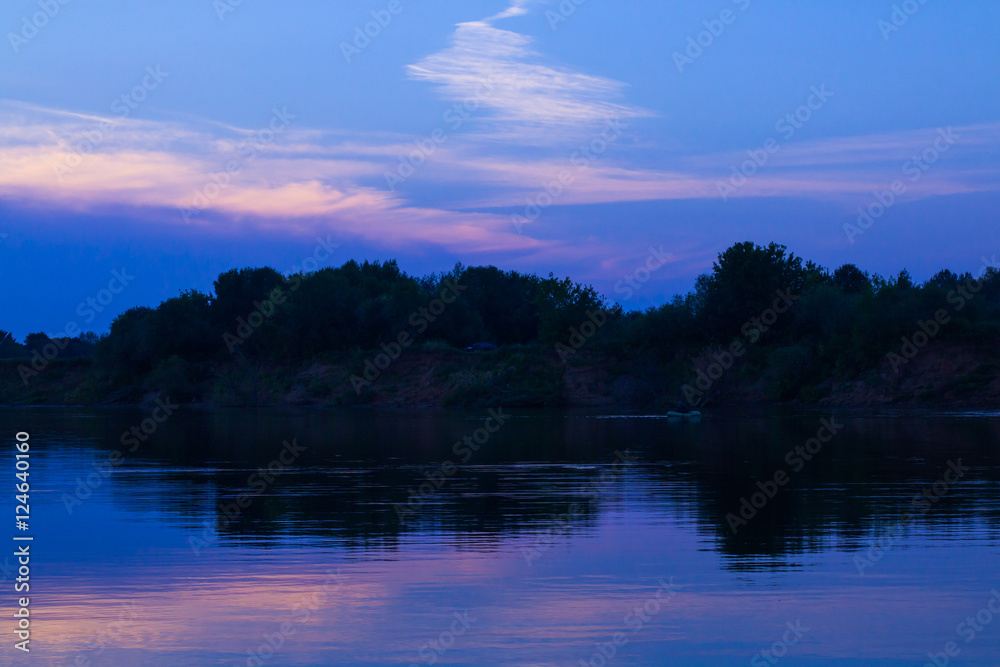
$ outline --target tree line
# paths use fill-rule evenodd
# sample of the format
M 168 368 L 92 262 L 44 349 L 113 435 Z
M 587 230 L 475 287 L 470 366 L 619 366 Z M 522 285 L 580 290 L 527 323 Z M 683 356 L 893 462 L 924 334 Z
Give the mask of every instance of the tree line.
M 921 330 L 928 339 L 958 339 L 972 342 L 995 341 L 1000 333 L 1000 282 L 997 269 L 985 266 L 979 275 L 942 270 L 920 285 L 905 270 L 891 277 L 872 275 L 849 263 L 832 271 L 796 256 L 781 245 L 743 242 L 720 253 L 710 272 L 698 277 L 692 291 L 658 307 L 628 312 L 609 302 L 592 287 L 551 275 L 544 277 L 486 266 L 456 266 L 449 272 L 419 277 L 406 274 L 395 261 L 347 262 L 342 266 L 286 276 L 269 267 L 234 269 L 219 275 L 210 294 L 191 289 L 154 307 L 135 307 L 117 316 L 106 334 L 54 340 L 41 333 L 30 334 L 22 343 L 0 330 L 0 358 L 28 360 L 57 352 L 58 359 L 88 357 L 115 382 L 135 382 L 154 373 L 168 373 L 177 366 L 207 369 L 235 358 L 293 363 L 340 350 L 375 350 L 405 334 L 416 345 L 433 343 L 462 348 L 484 341 L 503 346 L 531 346 L 566 360 L 560 352 L 586 323 L 600 323 L 586 339 L 586 350 L 620 357 L 643 358 L 664 365 L 684 361 L 707 349 L 726 350 L 736 338 L 753 351 L 746 363 L 767 369 L 776 379 L 778 396 L 794 395 L 801 386 L 824 374 L 849 375 L 879 366 L 894 354 L 906 361 L 907 344 Z M 779 315 L 773 308 L 780 297 L 788 306 Z

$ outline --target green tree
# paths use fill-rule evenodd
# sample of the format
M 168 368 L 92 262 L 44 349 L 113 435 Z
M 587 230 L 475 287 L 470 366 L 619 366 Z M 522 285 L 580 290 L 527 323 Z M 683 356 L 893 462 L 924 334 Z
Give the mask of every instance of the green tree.
M 695 304 L 698 323 L 705 335 L 715 342 L 723 342 L 739 334 L 742 324 L 753 317 L 758 317 L 776 301 L 778 291 L 797 297 L 801 295 L 806 287 L 823 282 L 823 271 L 813 263 L 804 264 L 802 259 L 787 251 L 785 246 L 772 243 L 765 248 L 749 242 L 737 243 L 719 255 L 711 273 L 699 277 L 696 283 Z M 774 329 L 786 328 L 792 316 L 786 315 L 779 319 Z

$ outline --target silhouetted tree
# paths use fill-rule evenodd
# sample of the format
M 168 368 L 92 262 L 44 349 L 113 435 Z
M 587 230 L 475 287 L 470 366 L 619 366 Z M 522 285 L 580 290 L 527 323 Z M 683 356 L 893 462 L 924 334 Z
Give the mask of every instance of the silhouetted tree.
M 26 351 L 25 347 L 18 343 L 12 334 L 8 331 L 0 330 L 0 358 L 22 358 L 26 356 Z
M 822 281 L 821 269 L 812 264 L 804 265 L 802 259 L 786 251 L 785 246 L 772 243 L 766 247 L 746 242 L 736 244 L 719 255 L 711 273 L 698 277 L 696 284 L 696 313 L 700 327 L 710 339 L 721 342 L 738 335 L 743 324 L 752 317 L 758 317 L 776 301 L 778 291 L 797 297 L 801 295 L 808 282 L 818 283 Z M 774 328 L 785 328 L 791 319 L 790 315 L 781 318 Z
M 871 282 L 868 274 L 853 264 L 845 264 L 836 270 L 833 275 L 833 282 L 838 287 L 846 294 L 857 294 L 862 292 L 871 288 Z
M 832 273 L 774 243 L 764 247 L 745 241 L 720 253 L 710 273 L 698 277 L 693 292 L 642 312 L 624 313 L 619 305 L 608 306 L 595 288 L 551 275 L 545 278 L 489 266 L 467 267 L 458 264 L 449 272 L 417 278 L 404 273 L 396 262 L 348 262 L 339 267 L 285 277 L 268 267 L 233 270 L 219 275 L 212 295 L 189 290 L 152 308 L 132 308 L 114 319 L 109 334 L 98 340 L 94 333 L 52 341 L 43 333 L 30 334 L 22 347 L 8 333 L 0 331 L 0 357 L 29 356 L 32 350 L 57 342 L 62 357 L 87 356 L 96 345 L 96 360 L 115 380 L 189 396 L 211 367 L 233 361 L 230 347 L 246 370 L 266 361 L 296 363 L 330 352 L 379 349 L 406 331 L 416 345 L 438 340 L 460 348 L 482 340 L 504 345 L 536 345 L 539 354 L 551 354 L 596 317 L 606 323 L 585 341 L 589 349 L 690 371 L 690 359 L 746 334 L 742 326 L 782 300 L 778 291 L 795 298 L 795 308 L 779 316 L 741 362 L 757 369 L 771 396 L 793 399 L 802 388 L 837 373 L 849 375 L 878 367 L 902 339 L 944 307 L 952 320 L 934 338 L 996 342 L 1000 337 L 1000 271 L 989 269 L 978 283 L 972 275 L 941 271 L 919 286 L 905 270 L 890 279 L 868 274 L 850 263 Z M 953 311 L 956 294 L 975 282 L 975 296 Z M 537 367 L 523 360 L 518 365 L 534 374 Z M 657 372 L 649 371 L 642 382 L 653 383 Z M 225 343 L 224 336 L 238 336 L 236 346 Z

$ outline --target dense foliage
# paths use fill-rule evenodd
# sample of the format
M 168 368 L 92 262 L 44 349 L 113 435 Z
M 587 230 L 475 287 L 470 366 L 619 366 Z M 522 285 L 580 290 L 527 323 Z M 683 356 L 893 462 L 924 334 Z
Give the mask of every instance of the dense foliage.
M 719 255 L 710 273 L 699 277 L 692 292 L 644 312 L 627 312 L 606 303 L 593 288 L 551 276 L 544 278 L 491 267 L 456 267 L 449 273 L 418 278 L 405 274 L 395 262 L 348 262 L 340 267 L 286 276 L 268 267 L 232 270 L 217 277 L 212 295 L 190 290 L 153 308 L 137 307 L 120 314 L 100 341 L 92 334 L 53 342 L 43 334 L 32 334 L 21 344 L 0 330 L 0 358 L 29 358 L 49 343 L 58 342 L 60 358 L 92 356 L 114 381 L 135 382 L 154 375 L 175 386 L 177 378 L 237 359 L 280 363 L 308 360 L 328 352 L 381 349 L 404 335 L 415 345 L 431 343 L 463 348 L 481 341 L 503 346 L 533 345 L 544 352 L 582 348 L 623 358 L 646 359 L 664 366 L 714 350 L 727 350 L 737 340 L 748 353 L 744 361 L 771 376 L 775 397 L 794 396 L 802 386 L 834 373 L 848 376 L 879 366 L 922 331 L 932 340 L 995 341 L 1000 334 L 1000 281 L 996 269 L 984 266 L 981 277 L 942 271 L 920 286 L 905 271 L 892 278 L 873 276 L 850 264 L 831 272 L 774 244 L 763 247 L 748 242 L 735 245 Z M 587 336 L 578 334 L 587 322 L 597 324 Z
M 405 333 L 417 344 L 438 341 L 462 348 L 483 341 L 504 345 L 554 342 L 561 332 L 605 305 L 594 289 L 551 277 L 545 278 L 489 267 L 457 267 L 449 273 L 416 278 L 402 272 L 395 261 L 358 263 L 351 260 L 341 267 L 285 277 L 270 268 L 232 270 L 217 277 L 213 296 L 191 290 L 164 302 L 157 309 L 134 308 L 118 316 L 95 350 L 98 363 L 125 379 L 143 376 L 166 364 L 202 363 L 236 357 L 285 361 L 310 358 L 331 351 L 375 349 Z

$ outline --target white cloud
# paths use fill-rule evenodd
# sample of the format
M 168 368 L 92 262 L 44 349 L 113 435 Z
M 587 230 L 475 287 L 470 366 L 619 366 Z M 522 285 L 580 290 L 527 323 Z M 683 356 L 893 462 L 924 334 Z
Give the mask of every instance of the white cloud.
M 514 0 L 511 6 L 496 15 L 484 20 L 488 22 L 524 15 L 528 13 L 526 7 L 530 4 L 532 0 Z
M 616 143 L 584 168 L 571 163 L 574 148 L 561 145 L 514 151 L 477 135 L 455 134 L 395 193 L 385 189 L 383 174 L 398 167 L 397 156 L 411 153 L 416 138 L 387 133 L 360 134 L 323 131 L 292 126 L 252 160 L 242 162 L 240 170 L 192 222 L 206 225 L 223 218 L 250 227 L 283 229 L 291 234 L 336 233 L 368 240 L 389 248 L 423 244 L 462 253 L 503 252 L 528 257 L 583 257 L 607 247 L 578 238 L 544 241 L 517 234 L 509 213 L 471 212 L 475 209 L 508 208 L 518 212 L 561 174 L 570 170 L 573 179 L 552 203 L 556 206 L 651 200 L 718 198 L 717 184 L 729 177 L 729 165 L 745 159 L 746 154 L 686 155 L 642 149 L 643 164 L 664 166 L 640 168 L 635 147 Z M 74 210 L 136 209 L 136 221 L 148 224 L 185 224 L 180 212 L 237 154 L 235 145 L 254 131 L 208 123 L 197 125 L 104 117 L 8 102 L 0 104 L 0 198 Z M 796 143 L 782 148 L 734 197 L 790 197 L 839 200 L 848 208 L 899 177 L 901 162 L 928 145 L 937 129 Z M 954 128 L 962 138 L 919 182 L 910 185 L 906 198 L 994 190 L 1000 182 L 993 157 L 1000 153 L 1000 124 Z M 118 121 L 74 170 L 59 178 L 54 166 L 67 162 L 77 146 L 105 122 Z M 576 113 L 545 112 L 542 116 L 575 127 L 593 116 L 581 110 Z M 415 206 L 408 192 L 420 193 L 424 203 Z
M 479 100 L 485 109 L 484 119 L 491 122 L 490 130 L 478 136 L 506 141 L 517 140 L 530 143 L 563 141 L 590 132 L 593 127 L 610 118 L 652 117 L 651 112 L 616 102 L 626 87 L 623 83 L 541 63 L 539 54 L 532 49 L 530 37 L 494 27 L 493 21 L 527 13 L 526 2 L 517 2 L 498 15 L 483 20 L 458 24 L 449 47 L 408 67 L 410 78 L 438 84 L 447 99 L 461 101 L 474 96 L 485 80 L 493 86 L 493 91 Z
M 234 146 L 252 131 L 238 128 L 225 135 L 187 128 L 177 124 L 76 114 L 7 102 L 0 109 L 0 199 L 26 201 L 57 208 L 94 211 L 127 208 L 146 210 L 135 217 L 149 224 L 188 224 L 182 214 L 232 159 L 240 161 L 240 170 L 206 202 L 202 213 L 189 219 L 192 224 L 205 224 L 216 215 L 261 228 L 281 227 L 291 233 L 311 234 L 321 230 L 380 242 L 388 246 L 421 243 L 467 252 L 533 250 L 546 244 L 514 234 L 506 216 L 459 212 L 411 205 L 396 194 L 358 183 L 363 179 L 379 180 L 386 166 L 386 151 L 329 142 L 324 132 L 290 130 L 251 159 L 241 159 Z M 57 169 L 58 165 L 76 165 L 68 171 Z M 100 129 L 118 121 L 111 132 Z M 79 146 L 88 146 L 85 154 L 79 153 Z

